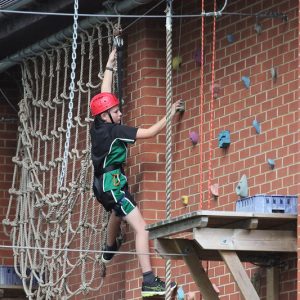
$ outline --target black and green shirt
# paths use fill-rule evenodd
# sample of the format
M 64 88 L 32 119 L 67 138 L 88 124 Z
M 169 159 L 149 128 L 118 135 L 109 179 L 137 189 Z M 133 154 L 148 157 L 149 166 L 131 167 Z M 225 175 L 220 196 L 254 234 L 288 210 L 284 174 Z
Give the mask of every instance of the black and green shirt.
M 90 131 L 91 135 L 92 150 L 91 148 L 92 159 L 96 176 L 103 169 L 113 165 L 121 165 L 127 160 L 127 144 L 133 144 L 136 139 L 136 135 L 138 128 L 112 123 L 106 123 L 96 118 Z M 104 192 L 113 191 L 115 200 L 119 200 L 125 195 L 121 191 L 124 186 L 127 185 L 127 177 L 122 173 L 121 169 L 114 170 L 104 173 L 101 177 L 101 185 Z

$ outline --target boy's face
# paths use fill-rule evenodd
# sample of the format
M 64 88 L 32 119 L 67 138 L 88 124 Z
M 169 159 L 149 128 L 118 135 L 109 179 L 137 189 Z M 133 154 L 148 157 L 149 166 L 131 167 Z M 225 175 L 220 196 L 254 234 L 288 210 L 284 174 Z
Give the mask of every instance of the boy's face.
M 110 119 L 109 114 L 109 112 L 112 118 L 114 123 L 116 124 L 120 124 L 121 122 L 122 113 L 121 112 L 119 108 L 119 106 L 115 106 L 108 110 L 108 111 L 101 114 L 102 119 L 107 123 L 112 123 L 111 119 Z

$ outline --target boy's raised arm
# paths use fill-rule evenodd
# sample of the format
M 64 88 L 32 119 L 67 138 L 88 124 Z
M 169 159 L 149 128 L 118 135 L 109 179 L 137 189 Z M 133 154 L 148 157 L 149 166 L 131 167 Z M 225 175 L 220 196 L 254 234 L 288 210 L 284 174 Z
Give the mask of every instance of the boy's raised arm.
M 104 75 L 103 81 L 101 87 L 101 93 L 104 92 L 110 93 L 112 92 L 112 88 L 113 70 L 114 66 L 115 68 L 115 63 L 116 59 L 115 58 L 116 52 L 116 48 L 114 48 L 110 54 L 107 62 L 105 70 Z

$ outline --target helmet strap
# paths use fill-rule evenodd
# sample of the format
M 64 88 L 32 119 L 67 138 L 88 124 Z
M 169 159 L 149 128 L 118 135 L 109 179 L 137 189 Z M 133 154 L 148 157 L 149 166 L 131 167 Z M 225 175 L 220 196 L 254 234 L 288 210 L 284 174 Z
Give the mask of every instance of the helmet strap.
M 110 111 L 107 111 L 107 112 L 112 123 L 114 124 L 113 118 L 112 117 Z

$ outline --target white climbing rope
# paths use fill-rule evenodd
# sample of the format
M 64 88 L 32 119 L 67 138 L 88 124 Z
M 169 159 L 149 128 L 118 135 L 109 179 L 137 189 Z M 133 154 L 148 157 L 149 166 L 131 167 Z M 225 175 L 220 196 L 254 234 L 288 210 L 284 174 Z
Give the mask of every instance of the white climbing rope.
M 171 118 L 172 102 L 172 42 L 172 0 L 167 0 L 166 17 L 166 220 L 171 219 L 171 201 L 172 179 L 172 122 Z M 166 291 L 165 300 L 171 300 L 171 260 L 167 258 L 166 263 Z

